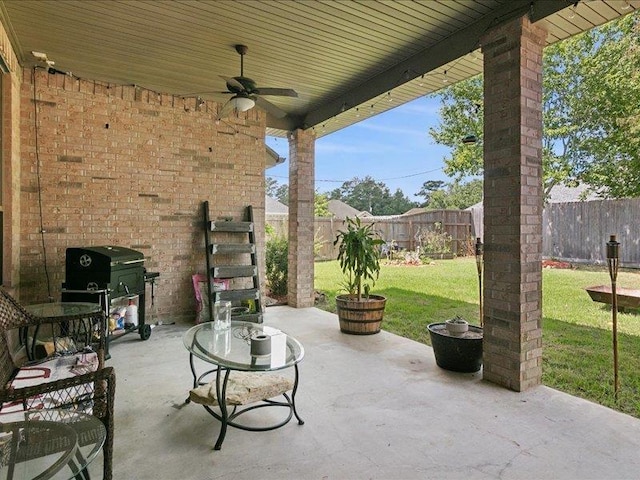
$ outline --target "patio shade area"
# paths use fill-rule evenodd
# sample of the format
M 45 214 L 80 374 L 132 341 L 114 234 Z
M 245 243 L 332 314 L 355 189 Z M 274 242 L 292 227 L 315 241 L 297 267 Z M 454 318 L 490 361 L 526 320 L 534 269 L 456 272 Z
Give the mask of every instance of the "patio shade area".
M 481 380 L 481 373 L 463 374 L 448 372 L 437 367 L 430 347 L 386 332 L 370 336 L 351 336 L 340 333 L 336 316 L 315 308 L 299 309 L 282 306 L 267 308 L 264 322 L 297 338 L 305 347 L 305 357 L 300 365 L 300 386 L 295 401 L 305 424 L 299 426 L 295 420 L 274 432 L 250 432 L 229 428 L 221 451 L 212 450 L 220 425 L 199 404 L 184 404 L 192 381 L 187 352 L 181 338 L 191 324 L 159 325 L 145 343 L 133 335 L 111 345 L 112 358 L 106 363 L 116 368 L 117 378 L 115 419 L 114 478 L 141 479 L 456 479 L 613 479 L 638 478 L 640 467 L 640 420 L 543 386 L 519 394 Z M 249 415 L 272 415 L 264 411 Z

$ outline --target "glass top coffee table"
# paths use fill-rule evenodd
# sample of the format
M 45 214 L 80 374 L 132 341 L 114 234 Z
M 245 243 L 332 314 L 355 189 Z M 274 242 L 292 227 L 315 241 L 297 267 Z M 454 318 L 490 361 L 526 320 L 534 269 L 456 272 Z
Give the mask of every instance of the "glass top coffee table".
M 224 330 L 216 330 L 213 321 L 194 326 L 185 333 L 183 342 L 190 355 L 190 365 L 193 376 L 193 388 L 207 384 L 206 378 L 215 374 L 215 381 L 211 381 L 211 390 L 215 392 L 215 402 L 203 405 L 208 412 L 222 423 L 221 430 L 214 448 L 219 451 L 224 440 L 227 425 L 250 431 L 264 431 L 276 429 L 288 423 L 294 414 L 300 425 L 305 424 L 296 411 L 295 400 L 299 378 L 298 363 L 304 358 L 304 349 L 301 343 L 293 337 L 278 329 L 261 324 L 237 321 L 231 321 L 231 328 Z M 294 376 L 290 394 L 279 392 L 276 396 L 283 396 L 285 401 L 276 401 L 269 398 L 260 399 L 259 403 L 240 409 L 241 402 L 235 401 L 232 408 L 229 400 L 228 389 L 231 372 L 244 372 L 256 374 L 288 369 L 293 368 Z M 289 409 L 288 416 L 283 420 L 268 426 L 251 426 L 234 422 L 239 415 L 262 407 L 285 407 Z M 216 367 L 201 374 L 197 373 L 194 357 Z M 216 405 L 220 413 L 213 409 Z
M 98 312 L 102 309 L 100 305 L 95 303 L 79 302 L 49 302 L 51 303 L 46 303 L 27 305 L 24 308 L 32 315 L 40 317 L 63 317 L 75 315 L 84 315 Z
M 66 410 L 34 410 L 0 416 L 0 479 L 58 479 L 89 478 L 87 468 L 96 457 L 106 438 L 106 429 L 99 419 L 90 415 Z

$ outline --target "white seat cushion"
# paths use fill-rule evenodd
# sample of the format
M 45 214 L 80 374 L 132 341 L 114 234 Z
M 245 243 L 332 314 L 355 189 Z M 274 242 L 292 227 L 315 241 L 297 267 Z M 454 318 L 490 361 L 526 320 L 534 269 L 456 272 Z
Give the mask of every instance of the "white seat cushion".
M 47 361 L 22 367 L 11 382 L 11 387 L 20 388 L 32 386 L 72 377 L 96 371 L 98 367 L 98 358 L 95 352 L 84 353 L 55 357 Z M 39 395 L 29 398 L 25 402 L 7 403 L 3 405 L 0 414 L 8 414 L 20 411 L 35 409 L 52 408 L 74 404 L 74 408 L 80 411 L 91 412 L 90 399 L 93 393 L 93 383 L 88 383 L 61 390 Z
M 226 399 L 227 405 L 244 405 L 257 402 L 261 400 L 275 397 L 293 389 L 293 384 L 292 380 L 284 376 L 267 373 L 232 371 L 227 384 Z M 215 380 L 207 384 L 191 389 L 189 399 L 195 403 L 211 406 L 218 406 L 218 400 L 216 394 L 216 384 Z

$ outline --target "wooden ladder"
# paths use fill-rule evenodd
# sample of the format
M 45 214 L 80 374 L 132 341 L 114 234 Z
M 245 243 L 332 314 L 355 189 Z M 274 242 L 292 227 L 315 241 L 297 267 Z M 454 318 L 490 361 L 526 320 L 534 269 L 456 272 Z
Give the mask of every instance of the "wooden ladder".
M 245 221 L 232 221 L 228 219 L 214 220 L 210 218 L 209 201 L 204 201 L 203 205 L 206 257 L 209 318 L 213 320 L 213 306 L 215 302 L 227 300 L 232 302 L 233 320 L 251 321 L 257 323 L 263 323 L 263 312 L 261 298 L 255 240 L 255 236 L 252 206 L 246 206 Z M 230 288 L 222 289 L 218 280 L 227 280 Z M 237 285 L 243 281 L 238 279 L 246 279 L 243 285 Z M 248 307 L 248 312 L 244 311 Z

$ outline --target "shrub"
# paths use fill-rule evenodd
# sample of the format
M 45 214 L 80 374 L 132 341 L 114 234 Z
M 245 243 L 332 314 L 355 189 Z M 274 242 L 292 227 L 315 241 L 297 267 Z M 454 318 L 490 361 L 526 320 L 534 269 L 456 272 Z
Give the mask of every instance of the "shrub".
M 451 253 L 452 249 L 452 236 L 442 229 L 442 222 L 435 222 L 432 229 L 424 228 L 418 230 L 414 238 L 419 242 L 422 254 L 437 253 Z
M 288 285 L 287 281 L 288 271 L 288 240 L 281 236 L 276 236 L 268 239 L 266 245 L 266 252 L 265 256 L 266 268 L 266 275 L 267 283 L 273 295 L 286 295 L 288 291 Z

